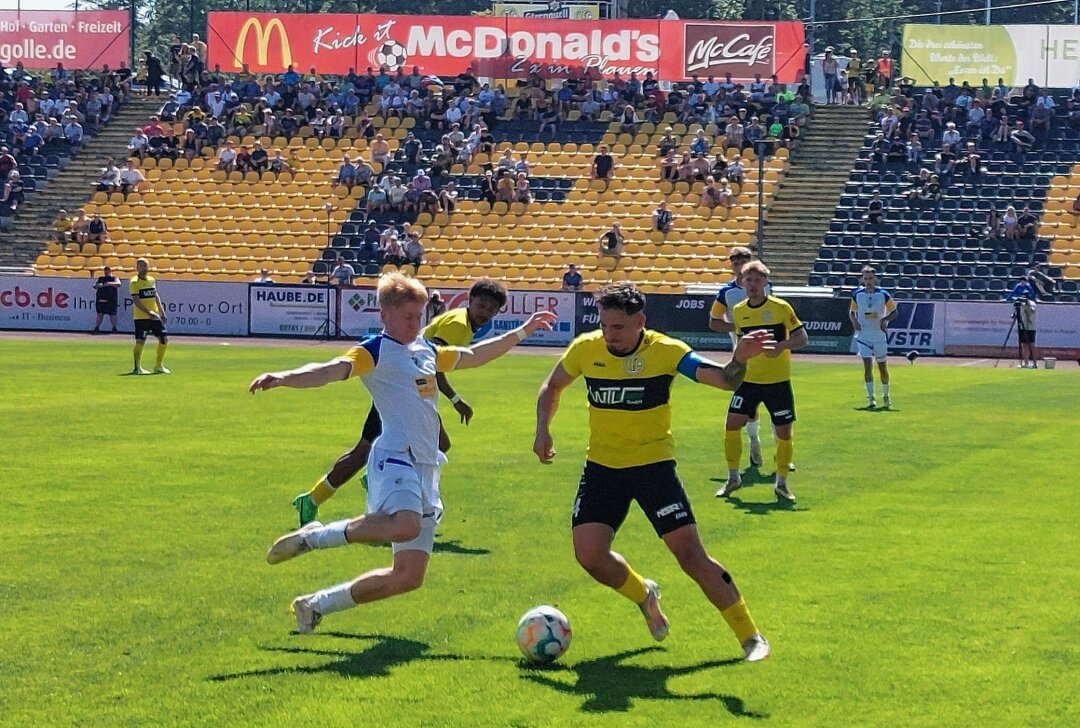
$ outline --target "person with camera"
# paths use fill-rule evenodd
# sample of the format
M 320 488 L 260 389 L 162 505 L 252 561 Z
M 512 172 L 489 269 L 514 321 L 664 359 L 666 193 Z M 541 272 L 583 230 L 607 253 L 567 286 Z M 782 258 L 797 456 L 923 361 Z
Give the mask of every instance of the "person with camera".
M 1047 296 L 1047 287 L 1053 287 L 1054 281 L 1040 270 L 1040 263 L 1035 263 L 1031 269 L 1022 277 L 1007 296 L 1005 300 L 1012 303 L 1014 308 L 1013 319 L 1017 325 L 1021 361 L 1017 368 L 1037 368 L 1036 329 L 1036 303 L 1040 295 Z

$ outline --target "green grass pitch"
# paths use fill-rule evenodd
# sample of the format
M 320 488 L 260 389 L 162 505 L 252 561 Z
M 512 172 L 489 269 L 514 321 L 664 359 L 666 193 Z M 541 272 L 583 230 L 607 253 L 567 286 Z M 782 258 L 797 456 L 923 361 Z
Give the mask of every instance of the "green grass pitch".
M 316 553 L 274 568 L 263 561 L 268 544 L 295 524 L 290 498 L 309 487 L 358 435 L 369 402 L 358 381 L 317 390 L 246 394 L 254 374 L 331 356 L 329 349 L 228 347 L 176 342 L 168 355 L 173 376 L 128 377 L 128 342 L 0 341 L 0 465 L 3 515 L 0 584 L 0 725 L 528 726 L 712 726 L 724 724 L 863 726 L 1080 725 L 1080 511 L 1076 467 L 1080 428 L 1076 371 L 1034 372 L 893 363 L 895 412 L 864 412 L 860 365 L 796 363 L 795 510 L 778 509 L 765 479 L 729 503 L 712 498 L 723 472 L 720 431 L 727 395 L 680 379 L 674 387 L 674 420 L 679 466 L 707 546 L 732 572 L 775 651 L 766 663 L 748 665 L 721 619 L 634 510 L 615 545 L 640 572 L 660 582 L 672 629 L 662 646 L 652 642 L 636 608 L 580 571 L 570 549 L 568 515 L 584 455 L 587 416 L 580 382 L 567 393 L 555 426 L 557 462 L 545 468 L 531 454 L 535 393 L 554 358 L 516 355 L 452 379 L 478 413 L 470 428 L 447 422 L 455 446 L 443 475 L 446 512 L 425 587 L 416 593 L 329 617 L 314 637 L 293 636 L 287 605 L 294 596 L 389 563 L 387 548 L 355 547 Z M 518 616 L 542 602 L 556 605 L 571 618 L 575 638 L 569 653 L 551 670 L 522 666 L 513 638 Z M 364 490 L 354 481 L 323 509 L 323 520 L 361 512 Z

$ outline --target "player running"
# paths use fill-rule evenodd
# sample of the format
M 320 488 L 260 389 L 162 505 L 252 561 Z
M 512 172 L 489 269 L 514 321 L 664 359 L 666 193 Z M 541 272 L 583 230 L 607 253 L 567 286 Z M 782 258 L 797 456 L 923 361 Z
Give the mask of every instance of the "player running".
M 133 353 L 134 368 L 131 373 L 137 375 L 145 375 L 150 373 L 141 367 L 141 358 L 147 335 L 152 333 L 158 340 L 154 373 L 161 374 L 171 374 L 170 370 L 164 367 L 163 363 L 168 343 L 165 308 L 157 291 L 155 278 L 149 275 L 149 261 L 143 257 L 136 261 L 136 276 L 129 281 L 129 290 L 134 306 L 133 314 L 135 343 Z
M 448 311 L 431 320 L 423 332 L 423 338 L 441 345 L 464 347 L 481 340 L 491 332 L 493 319 L 506 303 L 508 294 L 504 285 L 491 279 L 480 279 L 470 288 L 468 306 Z M 379 412 L 373 402 L 364 424 L 360 440 L 337 460 L 331 470 L 322 477 L 311 490 L 296 497 L 292 504 L 297 511 L 301 527 L 316 519 L 319 506 L 333 496 L 338 489 L 363 469 L 368 459 L 372 444 L 382 431 Z M 440 372 L 437 376 L 438 389 L 450 400 L 464 424 L 468 425 L 474 414 L 472 407 L 457 393 L 444 374 Z M 440 424 L 440 452 L 447 453 L 451 444 L 448 436 Z
M 864 369 L 864 378 L 867 395 L 867 408 L 876 408 L 873 372 L 873 362 L 877 361 L 880 375 L 883 408 L 891 407 L 890 390 L 890 380 L 887 363 L 887 328 L 889 323 L 897 317 L 898 311 L 892 297 L 886 290 L 878 288 L 876 271 L 872 266 L 865 266 L 860 273 L 863 286 L 853 292 L 849 315 L 855 331 L 855 340 L 858 355 L 862 358 Z
M 790 375 L 791 352 L 808 344 L 807 332 L 787 301 L 768 294 L 769 269 L 759 261 L 752 261 L 742 268 L 742 281 L 747 293 L 747 299 L 737 304 L 733 311 L 736 333 L 742 336 L 758 331 L 768 331 L 776 341 L 773 348 L 748 363 L 745 380 L 732 396 L 726 422 L 725 451 L 729 472 L 728 482 L 716 493 L 716 497 L 727 497 L 741 487 L 740 465 L 742 444 L 740 431 L 763 402 L 770 414 L 776 435 L 776 478 L 774 490 L 779 499 L 793 503 L 796 499 L 787 486 L 787 477 L 792 456 L 792 424 L 796 418 Z
M 291 603 L 299 633 L 310 634 L 325 615 L 414 590 L 422 585 L 442 510 L 439 485 L 440 460 L 436 373 L 480 366 L 500 357 L 537 330 L 550 329 L 556 317 L 550 312 L 536 312 L 523 327 L 469 348 L 439 347 L 420 337 L 420 326 L 428 296 L 423 284 L 396 272 L 382 276 L 377 287 L 384 332 L 365 338 L 343 356 L 324 363 L 313 363 L 290 371 L 262 374 L 249 385 L 251 393 L 283 386 L 298 388 L 318 387 L 352 377 L 360 377 L 382 415 L 383 429 L 372 445 L 368 461 L 369 478 L 366 515 L 324 525 L 315 521 L 276 540 L 267 554 L 267 562 L 277 564 L 316 549 L 334 548 L 352 543 L 393 543 L 393 566 L 367 572 L 356 579 L 297 598 Z
M 590 443 L 572 514 L 572 536 L 576 559 L 593 578 L 639 605 L 653 638 L 660 642 L 668 635 L 669 622 L 660 607 L 659 585 L 640 576 L 611 545 L 633 502 L 637 502 L 684 571 L 694 579 L 733 630 L 749 662 L 766 658 L 771 647 L 757 628 L 742 597 L 727 570 L 707 553 L 699 537 L 690 503 L 676 472 L 671 424 L 670 388 L 676 373 L 720 389 L 732 390 L 740 386 L 750 358 L 769 350 L 774 342 L 767 331 L 754 332 L 740 339 L 731 361 L 723 366 L 701 357 L 683 342 L 645 328 L 645 296 L 631 283 L 615 283 L 601 290 L 596 299 L 602 330 L 577 336 L 540 389 L 537 406 L 537 428 L 533 450 L 543 464 L 550 464 L 556 453 L 550 429 L 562 393 L 578 376 L 585 376 L 590 418 Z

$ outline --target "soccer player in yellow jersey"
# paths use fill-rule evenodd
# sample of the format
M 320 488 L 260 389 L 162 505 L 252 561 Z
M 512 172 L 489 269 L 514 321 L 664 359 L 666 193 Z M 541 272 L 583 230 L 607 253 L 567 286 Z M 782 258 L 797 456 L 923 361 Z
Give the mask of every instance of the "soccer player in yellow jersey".
M 154 373 L 160 374 L 171 374 L 170 370 L 164 367 L 163 362 L 168 342 L 166 327 L 166 319 L 165 308 L 157 291 L 155 278 L 149 275 L 149 261 L 141 257 L 137 262 L 136 276 L 129 281 L 129 290 L 134 306 L 134 330 L 135 342 L 133 356 L 135 364 L 131 374 L 140 375 L 150 374 L 141 365 L 141 358 L 147 335 L 152 333 L 158 340 Z
M 491 321 L 507 302 L 507 290 L 501 283 L 490 279 L 480 279 L 470 289 L 468 306 L 448 311 L 434 318 L 422 332 L 423 338 L 440 345 L 466 347 L 488 335 L 492 328 Z M 320 479 L 310 491 L 296 497 L 292 503 L 298 514 L 301 527 L 315 519 L 320 505 L 333 496 L 337 489 L 362 470 L 368 458 L 372 444 L 381 432 L 381 418 L 373 402 L 364 424 L 360 440 L 337 460 L 329 472 Z M 440 392 L 450 400 L 464 424 L 468 425 L 474 414 L 473 409 L 454 389 L 444 374 L 440 372 L 437 376 L 437 385 Z M 450 440 L 444 429 L 440 428 L 440 450 L 444 453 L 450 449 Z
M 631 283 L 618 283 L 603 288 L 597 296 L 601 330 L 577 337 L 545 381 L 539 393 L 534 451 L 542 463 L 550 463 L 556 454 L 550 428 L 562 392 L 579 376 L 585 376 L 590 418 L 590 443 L 572 514 L 573 542 L 577 561 L 597 581 L 615 590 L 639 606 L 654 640 L 662 640 L 668 635 L 668 621 L 661 609 L 659 585 L 635 572 L 621 555 L 610 550 L 616 533 L 628 514 L 631 503 L 636 501 L 684 571 L 694 579 L 734 632 L 748 661 L 762 660 L 769 655 L 770 645 L 758 630 L 741 595 L 728 571 L 707 553 L 699 536 L 689 501 L 676 472 L 671 424 L 670 388 L 676 373 L 720 389 L 733 390 L 741 383 L 748 363 L 773 345 L 769 332 L 755 332 L 741 338 L 729 364 L 722 366 L 699 356 L 683 342 L 645 328 L 645 296 Z
M 770 414 L 776 435 L 776 478 L 774 490 L 779 499 L 790 502 L 796 501 L 787 484 L 787 477 L 792 456 L 792 423 L 796 420 L 793 394 L 790 379 L 791 351 L 805 346 L 809 340 L 804 327 L 789 303 L 767 293 L 770 271 L 761 261 L 752 261 L 742 268 L 742 283 L 748 297 L 735 306 L 732 312 L 737 335 L 743 336 L 760 331 L 768 331 L 776 342 L 774 348 L 749 363 L 744 381 L 731 398 L 725 429 L 725 451 L 729 472 L 728 482 L 716 493 L 717 497 L 727 497 L 741 487 L 740 465 L 742 452 L 741 430 L 763 402 Z

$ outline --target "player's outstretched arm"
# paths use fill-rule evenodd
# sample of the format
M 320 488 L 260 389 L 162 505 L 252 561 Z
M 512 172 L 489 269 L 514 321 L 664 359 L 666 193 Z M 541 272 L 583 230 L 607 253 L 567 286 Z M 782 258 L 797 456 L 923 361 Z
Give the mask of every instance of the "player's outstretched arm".
M 771 333 L 763 330 L 749 332 L 740 338 L 730 361 L 724 366 L 693 353 L 686 356 L 696 357 L 692 361 L 696 366 L 695 381 L 727 391 L 733 391 L 741 385 L 745 376 L 747 362 L 755 356 L 774 350 L 776 343 Z
M 550 464 L 556 454 L 550 429 L 550 424 L 558 408 L 562 391 L 573 382 L 574 377 L 567 373 L 561 362 L 556 365 L 543 384 L 538 394 L 537 407 L 537 424 L 533 450 L 538 457 L 541 463 Z
M 248 388 L 252 395 L 261 390 L 267 390 L 279 387 L 302 388 L 309 388 L 320 387 L 335 381 L 340 381 L 348 378 L 352 370 L 352 363 L 346 359 L 336 359 L 331 361 L 319 363 L 311 363 L 295 369 L 282 372 L 265 373 L 257 377 Z
M 521 327 L 501 336 L 486 340 L 471 347 L 460 350 L 461 356 L 455 368 L 460 369 L 475 368 L 490 362 L 507 353 L 515 346 L 537 331 L 542 330 L 552 330 L 553 326 L 558 319 L 554 313 L 547 311 L 534 313 L 527 322 Z
M 734 332 L 735 326 L 733 322 L 729 322 L 722 318 L 718 318 L 710 317 L 709 322 L 709 327 L 711 331 L 719 333 L 730 333 Z

